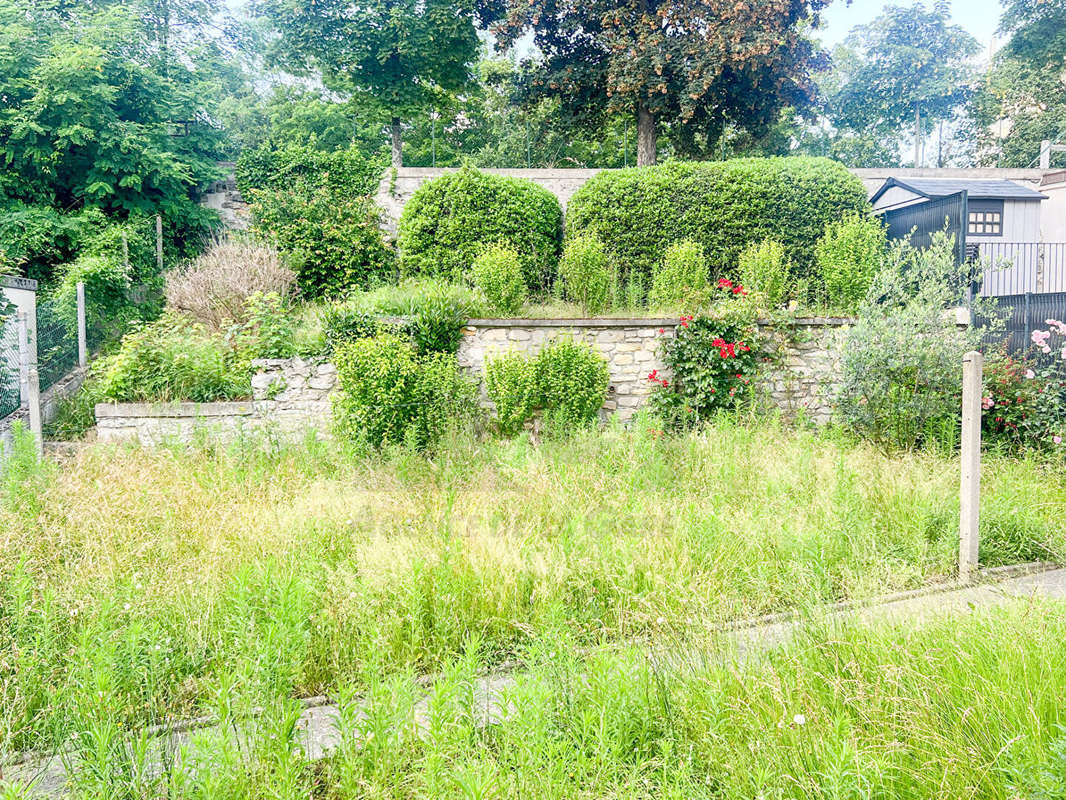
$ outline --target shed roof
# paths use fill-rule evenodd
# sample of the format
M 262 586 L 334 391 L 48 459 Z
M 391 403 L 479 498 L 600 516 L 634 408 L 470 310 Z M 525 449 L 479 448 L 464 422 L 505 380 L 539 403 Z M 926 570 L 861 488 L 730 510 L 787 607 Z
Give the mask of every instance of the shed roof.
M 1008 199 L 1026 201 L 1038 201 L 1047 199 L 1046 195 L 1010 180 L 994 179 L 903 178 L 889 177 L 870 199 L 873 203 L 890 188 L 897 186 L 931 199 L 943 198 L 966 190 L 970 199 Z

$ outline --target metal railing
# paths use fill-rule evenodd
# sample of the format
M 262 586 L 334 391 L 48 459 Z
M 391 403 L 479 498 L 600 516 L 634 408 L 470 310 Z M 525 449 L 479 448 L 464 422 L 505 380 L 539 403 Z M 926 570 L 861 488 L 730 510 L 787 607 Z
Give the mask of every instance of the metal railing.
M 982 276 L 980 295 L 987 297 L 1020 296 L 1029 293 L 1038 294 L 1066 292 L 1066 243 L 1022 242 L 971 242 L 969 249 L 970 258 L 979 265 Z

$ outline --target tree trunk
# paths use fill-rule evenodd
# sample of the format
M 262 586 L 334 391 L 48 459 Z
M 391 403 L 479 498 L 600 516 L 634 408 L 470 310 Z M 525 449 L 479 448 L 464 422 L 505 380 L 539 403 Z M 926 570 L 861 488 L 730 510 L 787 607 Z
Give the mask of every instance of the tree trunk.
M 637 167 L 656 165 L 657 155 L 657 124 L 654 116 L 642 102 L 638 102 L 637 109 Z
M 915 109 L 915 127 L 914 160 L 914 165 L 916 168 L 920 166 L 921 130 L 920 106 L 916 102 Z
M 402 167 L 402 137 L 401 122 L 399 117 L 393 117 L 390 124 L 391 136 L 391 161 L 392 167 L 397 168 Z

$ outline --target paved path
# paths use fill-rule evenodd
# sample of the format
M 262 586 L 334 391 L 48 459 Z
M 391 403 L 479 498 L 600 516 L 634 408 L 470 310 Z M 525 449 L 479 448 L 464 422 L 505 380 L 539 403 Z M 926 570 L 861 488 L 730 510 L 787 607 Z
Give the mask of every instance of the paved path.
M 924 621 L 949 614 L 965 614 L 975 609 L 992 607 L 1017 598 L 1044 597 L 1066 600 L 1066 569 L 1053 569 L 971 586 L 909 596 L 868 606 L 831 610 L 828 616 L 844 620 L 853 619 L 866 622 Z M 298 723 L 301 743 L 309 759 L 316 760 L 328 755 L 338 746 L 337 707 L 324 700 L 309 703 Z M 62 757 L 50 756 L 3 768 L 3 778 L 10 781 L 33 782 L 33 797 L 62 797 L 65 793 L 66 773 Z M 720 633 L 726 651 L 737 655 L 785 642 L 801 622 L 779 618 Z M 506 717 L 505 693 L 514 683 L 514 678 L 505 672 L 479 678 L 475 687 L 475 703 L 481 712 L 483 724 L 492 724 Z M 155 740 L 156 751 L 176 752 L 191 742 L 193 736 L 207 726 L 161 735 Z M 414 722 L 423 731 L 427 726 L 428 694 L 417 704 Z M 668 652 L 663 660 L 670 661 Z

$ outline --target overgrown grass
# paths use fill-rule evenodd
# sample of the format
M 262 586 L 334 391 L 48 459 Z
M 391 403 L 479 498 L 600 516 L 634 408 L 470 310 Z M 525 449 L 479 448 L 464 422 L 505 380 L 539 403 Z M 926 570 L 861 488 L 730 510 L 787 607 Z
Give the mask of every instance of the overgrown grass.
M 101 707 L 118 726 L 160 721 L 209 709 L 220 686 L 268 700 L 369 686 L 383 674 L 438 671 L 477 636 L 483 661 L 496 664 L 549 634 L 587 645 L 639 637 L 680 639 L 702 635 L 717 621 L 912 587 L 951 575 L 957 548 L 957 472 L 955 460 L 922 453 L 889 458 L 864 445 L 769 424 L 747 426 L 725 422 L 697 434 L 666 438 L 644 423 L 542 442 L 452 440 L 430 457 L 399 450 L 369 456 L 319 442 L 265 448 L 255 440 L 216 450 L 89 448 L 61 467 L 32 465 L 29 450 L 17 458 L 5 477 L 0 522 L 0 687 L 2 750 L 53 746 L 85 727 Z M 1066 551 L 1066 476 L 1061 464 L 988 457 L 985 465 L 982 557 L 986 565 L 1061 555 Z
M 302 751 L 295 704 L 280 699 L 268 706 L 251 738 L 233 736 L 245 723 L 224 686 L 216 696 L 223 725 L 195 736 L 179 766 L 158 774 L 144 768 L 144 746 L 116 754 L 98 745 L 113 741 L 99 726 L 77 749 L 78 787 L 87 797 L 280 798 L 652 798 L 736 800 L 755 798 L 891 798 L 895 800 L 1060 798 L 1066 781 L 1066 661 L 1059 657 L 1066 630 L 1066 605 L 1057 601 L 1015 601 L 1011 606 L 916 627 L 817 623 L 788 645 L 736 659 L 727 643 L 681 661 L 661 662 L 642 648 L 603 649 L 582 660 L 574 657 L 574 641 L 563 634 L 536 640 L 523 650 L 524 669 L 504 692 L 496 724 L 486 725 L 484 700 L 475 691 L 476 676 L 489 662 L 475 637 L 458 656 L 447 661 L 425 704 L 410 674 L 372 680 L 358 697 L 350 686 L 341 691 L 338 750 L 325 761 L 310 764 Z

